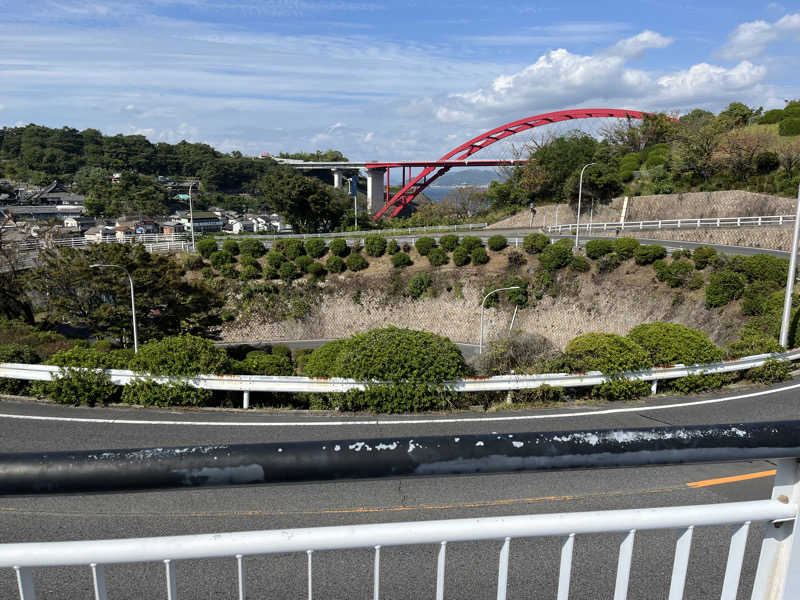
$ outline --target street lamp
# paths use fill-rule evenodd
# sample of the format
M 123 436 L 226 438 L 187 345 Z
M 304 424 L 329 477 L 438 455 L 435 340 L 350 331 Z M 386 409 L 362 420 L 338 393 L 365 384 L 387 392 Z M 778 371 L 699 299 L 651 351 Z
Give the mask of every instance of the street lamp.
M 584 170 L 588 167 L 598 163 L 587 163 L 582 169 L 580 174 L 579 185 L 579 194 L 577 215 L 576 222 L 575 249 L 579 248 L 578 247 L 579 231 L 579 227 L 581 207 L 582 185 L 582 181 Z
M 487 294 L 484 297 L 481 304 L 480 336 L 479 341 L 479 354 L 482 354 L 482 350 L 484 314 L 485 302 L 488 297 L 493 294 L 497 292 L 515 289 L 520 289 L 520 286 L 512 286 L 510 287 L 500 288 L 491 291 Z
M 780 344 L 785 347 L 788 345 L 788 338 L 794 279 L 795 281 L 797 251 L 798 241 L 800 237 L 800 186 L 798 186 L 798 195 L 792 245 L 791 248 L 790 261 L 787 280 L 779 340 Z
M 134 351 L 137 354 L 138 350 L 137 324 L 135 311 L 134 288 L 133 281 L 131 276 L 127 269 L 119 265 L 109 264 L 91 264 L 89 268 L 118 268 L 123 270 L 126 274 L 129 280 L 130 285 L 133 331 Z

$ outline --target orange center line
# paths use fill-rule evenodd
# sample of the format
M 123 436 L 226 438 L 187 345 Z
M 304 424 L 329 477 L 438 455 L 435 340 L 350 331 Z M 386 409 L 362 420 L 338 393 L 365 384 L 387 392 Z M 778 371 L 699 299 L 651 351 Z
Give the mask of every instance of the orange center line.
M 693 482 L 687 482 L 686 486 L 694 488 L 711 486 L 748 480 L 773 476 L 776 474 L 776 469 L 739 475 Z

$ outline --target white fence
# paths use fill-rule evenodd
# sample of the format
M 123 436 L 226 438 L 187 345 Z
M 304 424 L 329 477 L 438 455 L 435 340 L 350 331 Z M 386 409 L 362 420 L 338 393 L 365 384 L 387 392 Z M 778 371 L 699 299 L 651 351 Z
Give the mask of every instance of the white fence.
M 390 235 L 398 235 L 455 231 L 470 231 L 483 229 L 487 227 L 488 223 L 473 223 L 475 224 L 449 225 L 405 228 L 387 229 L 379 229 L 363 231 L 355 231 L 309 234 L 243 234 L 234 236 L 234 239 L 254 238 L 274 241 L 282 239 L 338 238 L 336 237 L 355 238 L 364 237 L 371 234 L 376 234 L 385 236 Z
M 757 227 L 764 226 L 780 226 L 794 224 L 795 215 L 778 215 L 776 216 L 725 217 L 716 218 L 678 219 L 651 221 L 614 222 L 591 222 L 580 223 L 580 231 L 588 233 L 600 231 L 633 231 L 677 229 L 718 228 Z M 555 234 L 568 233 L 575 233 L 577 225 L 574 223 L 569 224 L 551 225 L 546 227 L 546 232 Z
M 165 567 L 165 586 L 168 600 L 178 600 L 177 561 L 193 559 L 231 558 L 231 575 L 235 568 L 239 600 L 246 600 L 245 557 L 284 553 L 306 553 L 306 566 L 298 576 L 306 580 L 308 599 L 313 599 L 314 585 L 313 557 L 315 552 L 366 548 L 373 549 L 373 559 L 363 567 L 371 576 L 374 600 L 381 599 L 381 549 L 394 546 L 435 544 L 439 547 L 436 565 L 436 600 L 444 600 L 448 543 L 495 540 L 499 543 L 496 595 L 498 600 L 507 599 L 509 562 L 514 540 L 544 537 L 562 537 L 557 596 L 558 600 L 568 600 L 572 575 L 573 551 L 576 535 L 624 533 L 618 552 L 614 600 L 627 599 L 636 532 L 652 530 L 679 530 L 673 556 L 673 568 L 667 597 L 662 590 L 653 590 L 652 597 L 684 598 L 693 534 L 695 527 L 733 525 L 720 599 L 737 600 L 749 529 L 753 522 L 766 522 L 751 600 L 795 600 L 800 597 L 800 549 L 793 543 L 800 491 L 797 459 L 780 459 L 771 500 L 686 506 L 481 518 L 258 531 L 131 539 L 8 544 L 0 545 L 0 568 L 13 568 L 16 572 L 20 600 L 35 600 L 33 568 L 82 565 L 91 569 L 95 600 L 107 600 L 105 566 L 122 563 L 162 562 Z M 534 589 L 520 594 L 528 597 Z
M 63 247 L 85 247 L 93 243 L 122 243 L 155 244 L 182 242 L 186 242 L 186 235 L 182 233 L 177 234 L 140 234 L 132 236 L 127 236 L 121 240 L 114 236 L 103 236 L 99 239 L 95 240 L 89 240 L 84 237 L 76 238 L 54 239 L 39 239 L 29 240 L 12 244 L 12 246 L 21 252 L 35 252 L 43 249 Z
M 366 389 L 368 385 L 377 383 L 344 378 L 327 378 L 323 379 L 298 376 L 217 375 L 198 375 L 193 377 L 171 376 L 155 376 L 151 379 L 158 383 L 184 383 L 201 389 L 239 391 L 244 392 L 243 407 L 248 409 L 250 392 L 336 393 Z M 583 387 L 599 385 L 615 377 L 604 375 L 597 370 L 581 374 L 558 373 L 530 375 L 506 375 L 483 378 L 469 378 L 448 382 L 443 385 L 456 392 L 508 391 L 535 388 L 545 385 L 566 388 Z M 735 360 L 686 366 L 681 364 L 670 367 L 628 372 L 616 377 L 624 377 L 630 380 L 651 381 L 653 394 L 657 391 L 657 381 L 675 379 L 692 375 L 715 374 L 748 370 L 762 365 L 769 359 L 792 361 L 800 359 L 800 348 L 783 353 L 774 353 L 755 355 Z M 62 368 L 55 366 L 12 363 L 0 363 L 0 378 L 7 378 L 40 381 L 52 381 L 59 376 Z M 151 376 L 127 370 L 110 369 L 105 371 L 115 385 L 125 385 L 139 378 Z

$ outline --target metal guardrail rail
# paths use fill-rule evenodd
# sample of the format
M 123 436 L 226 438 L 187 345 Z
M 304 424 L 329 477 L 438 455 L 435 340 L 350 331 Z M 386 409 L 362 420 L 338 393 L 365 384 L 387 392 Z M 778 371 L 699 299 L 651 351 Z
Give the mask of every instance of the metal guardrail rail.
M 573 448 L 556 448 L 558 455 L 571 450 L 585 468 L 641 465 L 641 456 L 649 456 L 649 464 L 675 464 L 683 452 L 691 452 L 691 462 L 738 460 L 738 442 L 763 458 L 776 457 L 778 466 L 770 499 L 752 501 L 649 508 L 324 527 L 105 540 L 0 544 L 0 568 L 15 569 L 20 600 L 35 600 L 34 571 L 57 567 L 89 567 L 96 600 L 108 600 L 105 566 L 126 563 L 162 562 L 168 599 L 178 600 L 178 561 L 197 559 L 228 559 L 239 600 L 246 599 L 246 563 L 248 558 L 285 553 L 305 553 L 305 562 L 298 576 L 304 580 L 309 600 L 314 597 L 314 553 L 371 548 L 371 559 L 347 557 L 345 565 L 360 564 L 370 577 L 373 599 L 382 598 L 381 552 L 396 546 L 435 545 L 438 549 L 435 570 L 436 600 L 444 600 L 448 544 L 484 541 L 497 541 L 496 599 L 505 600 L 509 594 L 524 595 L 525 590 L 509 589 L 509 567 L 514 549 L 521 554 L 513 558 L 529 563 L 535 550 L 515 542 L 531 538 L 560 537 L 561 553 L 551 564 L 558 574 L 557 599 L 568 600 L 573 575 L 573 552 L 577 536 L 596 534 L 623 534 L 618 550 L 614 600 L 627 599 L 636 538 L 641 531 L 677 530 L 668 591 L 654 590 L 652 596 L 680 600 L 685 596 L 694 531 L 699 527 L 733 525 L 722 581 L 721 600 L 737 600 L 750 530 L 755 523 L 764 523 L 751 600 L 794 600 L 800 597 L 800 543 L 794 543 L 800 500 L 800 449 L 797 445 L 797 421 L 790 422 L 668 428 L 518 434 L 519 440 L 526 436 L 548 437 L 555 445 L 575 444 Z M 481 446 L 470 437 L 470 444 L 459 446 L 459 438 L 422 440 L 422 445 L 390 449 L 393 440 L 386 440 L 386 453 L 415 457 L 434 464 L 444 447 L 461 448 L 464 459 L 477 452 L 495 456 L 498 448 Z M 285 452 L 271 451 L 271 461 L 308 467 L 317 463 L 298 448 L 284 446 Z M 139 449 L 130 463 L 140 470 L 159 459 L 164 449 Z M 173 449 L 172 462 L 191 460 L 192 449 Z M 368 461 L 362 446 L 341 451 L 363 462 Z M 30 455 L 11 455 L 36 467 L 43 459 Z M 513 445 L 516 438 L 503 436 L 509 454 L 524 451 Z M 333 449 L 333 440 L 295 444 Z M 375 462 L 383 462 L 388 476 L 391 464 L 381 457 L 381 450 L 374 444 Z M 106 456 L 96 450 L 92 468 L 101 469 Z M 533 452 L 547 452 L 550 444 L 541 442 Z M 224 454 L 225 447 L 208 448 Z M 541 468 L 534 459 L 529 468 Z M 538 568 L 549 568 L 545 562 L 538 562 Z M 3 476 L 15 471 L 11 464 Z M 333 475 L 336 467 L 324 465 Z M 495 436 L 485 436 L 488 445 Z M 64 478 L 65 468 L 56 469 Z M 447 460 L 448 464 L 466 462 Z
M 682 365 L 630 372 L 609 376 L 597 371 L 579 374 L 557 373 L 530 375 L 508 375 L 462 379 L 442 384 L 454 392 L 508 391 L 535 388 L 544 385 L 568 388 L 594 386 L 622 377 L 632 380 L 651 381 L 653 394 L 657 391 L 657 381 L 675 379 L 692 375 L 714 374 L 741 371 L 761 366 L 769 359 L 794 361 L 800 359 L 800 348 L 786 352 L 754 355 L 735 360 L 686 366 Z M 203 389 L 235 391 L 242 391 L 244 395 L 243 407 L 249 408 L 249 392 L 339 393 L 351 390 L 365 390 L 367 386 L 386 382 L 370 382 L 344 378 L 315 378 L 295 376 L 224 375 L 170 376 L 152 376 L 127 370 L 110 369 L 105 371 L 115 385 L 125 385 L 138 379 L 148 378 L 157 383 L 183 383 Z M 5 378 L 40 381 L 51 381 L 59 376 L 62 368 L 57 366 L 13 363 L 0 363 L 0 378 Z
M 310 234 L 238 234 L 234 239 L 244 239 L 249 238 L 269 240 L 274 241 L 282 239 L 339 238 L 339 237 L 352 238 L 358 238 L 373 234 L 382 235 L 399 235 L 421 233 L 457 231 L 468 231 L 484 229 L 488 226 L 488 223 L 475 223 L 471 224 L 433 226 L 406 228 L 384 229 L 379 229 L 360 231 L 337 232 Z
M 599 231 L 635 231 L 673 229 L 724 228 L 779 226 L 794 224 L 795 215 L 776 215 L 770 216 L 699 218 L 691 218 L 645 221 L 580 223 L 580 231 L 588 233 Z M 577 226 L 576 222 L 570 224 L 550 225 L 545 227 L 546 233 L 574 233 Z

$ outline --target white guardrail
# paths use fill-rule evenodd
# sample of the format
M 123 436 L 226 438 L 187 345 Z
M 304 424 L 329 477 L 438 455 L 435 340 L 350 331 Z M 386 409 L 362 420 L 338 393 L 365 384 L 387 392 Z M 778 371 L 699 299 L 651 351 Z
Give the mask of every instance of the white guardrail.
M 682 600 L 684 595 L 694 527 L 733 525 L 721 593 L 721 600 L 737 600 L 750 524 L 766 521 L 751 600 L 795 600 L 800 597 L 800 545 L 793 544 L 794 524 L 798 511 L 798 462 L 794 459 L 780 459 L 771 500 L 766 500 L 652 508 L 356 525 L 126 539 L 8 544 L 0 545 L 0 568 L 12 568 L 16 571 L 20 600 L 35 600 L 33 569 L 43 567 L 90 566 L 95 600 L 107 600 L 105 566 L 126 563 L 163 562 L 168 600 L 177 600 L 176 560 L 229 558 L 236 575 L 239 600 L 246 600 L 245 558 L 284 553 L 306 553 L 306 562 L 299 575 L 306 580 L 308 600 L 313 599 L 314 585 L 313 554 L 318 551 L 373 549 L 372 559 L 362 566 L 371 575 L 373 600 L 381 599 L 381 550 L 388 547 L 414 545 L 439 545 L 436 566 L 436 600 L 444 599 L 447 544 L 455 542 L 496 541 L 500 543 L 496 581 L 497 600 L 506 600 L 509 586 L 509 562 L 513 540 L 544 537 L 562 537 L 558 574 L 557 599 L 567 600 L 572 577 L 573 553 L 576 535 L 599 534 L 623 534 L 618 553 L 614 600 L 627 599 L 636 532 L 671 529 L 678 530 L 668 600 Z M 547 568 L 539 556 L 521 544 L 514 559 L 527 564 L 535 560 L 540 568 Z M 514 590 L 516 595 L 528 597 L 534 590 Z M 653 591 L 652 597 L 666 598 L 665 590 Z
M 230 239 L 241 239 L 250 238 L 267 240 L 294 239 L 327 238 L 335 238 L 339 237 L 352 238 L 358 238 L 373 234 L 385 236 L 390 235 L 398 235 L 420 233 L 426 233 L 456 231 L 468 231 L 485 229 L 489 223 L 472 223 L 474 224 L 430 226 L 407 228 L 381 229 L 362 231 L 334 232 L 328 233 L 306 234 L 241 234 L 234 236 Z M 220 239 L 229 239 L 227 238 L 217 238 Z
M 793 361 L 800 359 L 800 348 L 786 352 L 755 355 L 735 360 L 686 366 L 681 364 L 669 367 L 627 372 L 617 376 L 607 376 L 598 371 L 579 374 L 557 373 L 529 375 L 508 375 L 462 379 L 442 384 L 454 392 L 508 391 L 535 388 L 545 385 L 566 388 L 594 386 L 621 377 L 631 380 L 652 381 L 652 393 L 657 392 L 657 381 L 675 379 L 692 375 L 716 374 L 748 370 L 762 365 L 769 359 Z M 151 376 L 127 370 L 109 369 L 104 371 L 109 375 L 111 382 L 117 385 L 125 385 L 137 379 L 148 378 L 157 383 L 184 383 L 197 388 L 215 390 L 240 391 L 244 392 L 243 407 L 249 408 L 249 392 L 337 393 L 366 389 L 368 385 L 385 382 L 369 382 L 345 378 L 316 378 L 297 376 L 223 375 L 171 376 Z M 6 378 L 39 381 L 52 381 L 59 376 L 62 368 L 57 366 L 13 363 L 0 363 L 0 378 Z
M 580 231 L 588 233 L 598 231 L 634 231 L 672 229 L 723 228 L 778 226 L 793 224 L 795 219 L 795 215 L 778 215 L 774 216 L 725 217 L 713 218 L 690 218 L 650 221 L 612 222 L 580 223 Z M 545 228 L 546 232 L 559 234 L 563 233 L 576 232 L 576 223 L 558 225 L 550 225 Z
M 29 240 L 22 242 L 13 243 L 12 246 L 20 252 L 34 252 L 42 249 L 62 247 L 85 247 L 90 244 L 99 243 L 123 243 L 152 244 L 162 245 L 169 243 L 175 244 L 181 242 L 186 242 L 186 234 L 180 233 L 176 234 L 140 234 L 119 239 L 115 236 L 102 236 L 102 238 L 95 240 L 89 240 L 85 238 L 45 239 L 41 239 Z

